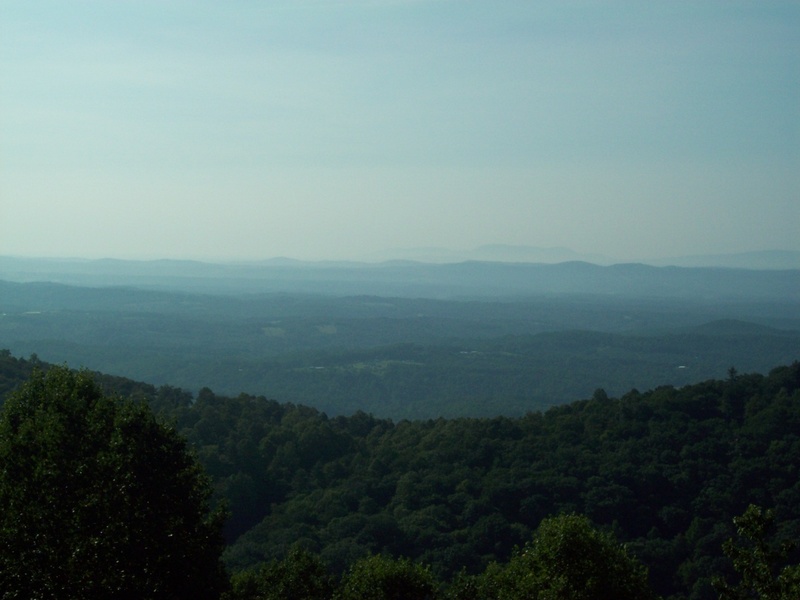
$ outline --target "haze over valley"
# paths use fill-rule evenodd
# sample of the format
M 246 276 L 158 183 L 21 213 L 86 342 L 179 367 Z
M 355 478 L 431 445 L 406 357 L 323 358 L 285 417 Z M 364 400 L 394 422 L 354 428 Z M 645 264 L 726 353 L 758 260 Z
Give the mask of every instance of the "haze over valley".
M 800 540 L 800 3 L 789 1 L 564 2 L 419 0 L 219 2 L 0 1 L 0 598 L 183 598 L 195 600 L 528 600 L 532 598 L 643 600 L 800 599 L 800 551 L 783 542 Z
M 202 387 L 233 395 L 244 392 L 312 406 L 333 415 L 363 411 L 392 418 L 516 415 L 590 396 L 597 387 L 614 394 L 666 384 L 683 385 L 723 375 L 729 368 L 763 372 L 796 359 L 800 342 L 800 270 L 663 267 L 635 264 L 461 262 L 440 264 L 411 262 L 363 263 L 305 263 L 287 260 L 233 264 L 168 261 L 82 261 L 2 258 L 0 264 L 10 281 L 0 282 L 3 301 L 0 331 L 5 347 L 17 356 L 37 355 L 48 361 L 82 367 L 159 384 L 178 385 L 196 394 Z

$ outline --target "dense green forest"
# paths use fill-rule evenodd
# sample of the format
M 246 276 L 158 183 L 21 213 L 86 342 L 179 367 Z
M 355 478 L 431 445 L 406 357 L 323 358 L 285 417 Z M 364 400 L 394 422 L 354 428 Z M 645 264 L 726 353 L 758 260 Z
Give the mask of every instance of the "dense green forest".
M 225 563 L 233 573 L 277 563 L 299 548 L 336 576 L 371 554 L 408 558 L 426 566 L 436 582 L 469 581 L 470 576 L 488 577 L 493 565 L 513 564 L 515 548 L 528 544 L 544 519 L 561 514 L 579 514 L 626 545 L 627 550 L 649 569 L 649 585 L 665 598 L 716 599 L 711 583 L 713 576 L 734 577 L 731 561 L 723 555 L 723 544 L 736 533 L 732 521 L 752 504 L 774 508 L 777 540 L 800 540 L 800 364 L 795 362 L 763 374 L 728 371 L 723 377 L 681 387 L 665 386 L 613 396 L 599 388 L 589 398 L 517 417 L 467 418 L 393 421 L 363 413 L 331 417 L 313 408 L 247 395 L 226 398 L 204 388 L 195 396 L 176 387 L 149 385 L 111 376 L 97 376 L 105 389 L 147 402 L 186 437 L 212 479 L 217 499 L 225 499 L 231 515 L 225 527 Z M 15 358 L 7 350 L 0 358 L 0 393 L 8 395 L 40 360 Z

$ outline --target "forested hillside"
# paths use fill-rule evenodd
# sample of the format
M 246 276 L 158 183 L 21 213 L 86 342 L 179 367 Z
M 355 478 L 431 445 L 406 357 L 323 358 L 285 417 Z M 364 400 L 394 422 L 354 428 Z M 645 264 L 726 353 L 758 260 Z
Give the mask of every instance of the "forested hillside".
M 668 386 L 611 397 L 599 388 L 591 398 L 519 417 L 393 421 L 359 413 L 331 418 L 314 409 L 251 396 L 222 397 L 205 388 L 196 398 L 176 388 L 150 386 L 116 378 L 101 378 L 105 387 L 146 400 L 188 438 L 213 479 L 218 496 L 226 498 L 232 513 L 226 528 L 226 562 L 235 572 L 284 555 L 297 543 L 321 558 L 335 572 L 342 572 L 359 557 L 376 552 L 408 557 L 431 565 L 433 575 L 445 582 L 462 570 L 479 574 L 493 561 L 508 561 L 514 546 L 526 543 L 543 518 L 565 512 L 584 513 L 595 525 L 612 530 L 649 569 L 651 585 L 667 598 L 716 598 L 709 582 L 714 574 L 730 574 L 731 564 L 722 554 L 722 543 L 733 534 L 732 520 L 752 503 L 774 508 L 781 537 L 800 540 L 800 363 L 774 368 L 768 375 L 728 372 L 728 377 L 679 388 Z M 3 355 L 0 384 L 6 391 L 29 370 L 32 363 Z

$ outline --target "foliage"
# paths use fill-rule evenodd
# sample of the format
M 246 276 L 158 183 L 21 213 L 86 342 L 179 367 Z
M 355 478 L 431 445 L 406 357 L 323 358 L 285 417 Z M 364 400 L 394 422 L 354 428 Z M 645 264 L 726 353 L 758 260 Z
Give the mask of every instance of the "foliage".
M 740 575 L 739 584 L 733 585 L 720 578 L 715 579 L 714 586 L 718 591 L 720 600 L 797 600 L 800 596 L 800 564 L 786 565 L 786 561 L 790 552 L 796 548 L 796 540 L 784 540 L 778 544 L 771 543 L 769 537 L 774 524 L 774 511 L 766 510 L 751 504 L 742 515 L 734 518 L 739 540 L 731 538 L 724 543 L 723 548 L 726 556 L 732 560 L 734 568 Z
M 298 546 L 294 546 L 287 556 L 282 561 L 275 561 L 262 565 L 259 569 L 241 572 L 233 575 L 231 582 L 231 590 L 224 596 L 225 600 L 280 600 L 285 599 L 326 600 L 330 599 L 335 588 L 334 579 L 329 573 L 319 557 Z
M 380 555 L 374 555 L 359 560 L 345 573 L 336 596 L 335 600 L 434 600 L 437 596 L 437 583 L 430 570 L 405 558 L 395 559 Z
M 598 390 L 591 398 L 516 418 L 443 419 L 393 422 L 360 412 L 332 418 L 314 408 L 247 395 L 224 397 L 204 388 L 190 404 L 182 390 L 124 383 L 124 392 L 148 402 L 173 423 L 189 441 L 212 478 L 216 496 L 227 501 L 233 515 L 226 525 L 225 562 L 232 571 L 257 570 L 262 563 L 279 565 L 298 542 L 337 577 L 348 572 L 355 562 L 369 555 L 400 556 L 428 567 L 453 598 L 492 598 L 496 576 L 512 559 L 514 546 L 523 547 L 546 517 L 567 513 L 583 514 L 601 531 L 611 531 L 633 557 L 647 567 L 653 590 L 671 600 L 711 600 L 718 597 L 711 584 L 712 575 L 731 576 L 730 562 L 722 553 L 722 543 L 734 533 L 732 522 L 750 503 L 774 507 L 778 539 L 800 539 L 800 435 L 800 363 L 775 368 L 767 375 L 728 372 L 729 364 L 720 366 L 722 378 L 679 388 L 664 386 L 647 391 L 632 390 L 619 397 Z M 111 388 L 124 382 L 102 380 Z
M 488 578 L 494 580 L 497 600 L 655 600 L 656 596 L 649 587 L 646 569 L 629 555 L 625 548 L 617 543 L 613 536 L 596 529 L 585 516 L 563 515 L 544 520 L 535 533 L 532 541 L 514 555 L 508 565 L 493 577 L 490 571 Z
M 209 485 L 182 438 L 156 421 L 146 405 L 105 396 L 89 374 L 55 366 L 45 373 L 39 370 L 6 403 L 0 421 L 0 596 L 7 599 L 132 597 L 141 598 L 216 598 L 225 585 L 225 574 L 219 559 L 222 548 L 220 532 L 222 513 L 209 513 Z

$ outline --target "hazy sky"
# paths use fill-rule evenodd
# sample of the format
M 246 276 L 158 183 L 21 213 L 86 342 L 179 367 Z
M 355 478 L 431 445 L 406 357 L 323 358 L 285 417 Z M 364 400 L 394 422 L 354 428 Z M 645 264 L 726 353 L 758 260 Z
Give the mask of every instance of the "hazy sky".
M 413 0 L 333 1 L 0 0 L 0 255 L 223 259 L 286 256 L 307 259 L 360 258 L 385 249 L 432 246 L 466 249 L 486 244 L 560 246 L 627 259 L 800 247 L 800 3 L 732 0 L 594 1 Z

